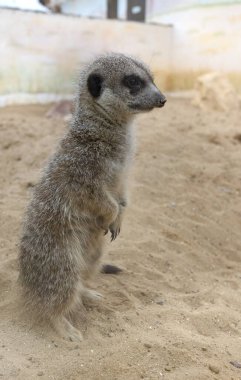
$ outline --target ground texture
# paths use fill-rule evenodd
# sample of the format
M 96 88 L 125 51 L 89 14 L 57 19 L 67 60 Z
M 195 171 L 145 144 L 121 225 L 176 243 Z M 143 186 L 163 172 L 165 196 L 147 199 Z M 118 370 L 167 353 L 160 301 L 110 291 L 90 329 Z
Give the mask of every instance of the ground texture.
M 55 336 L 53 332 L 33 327 L 19 310 L 16 280 L 18 275 L 17 263 L 18 241 L 22 216 L 33 187 L 40 175 L 40 171 L 64 131 L 65 123 L 62 119 L 49 119 L 45 116 L 48 109 L 42 106 L 13 107 L 0 110 L 0 166 L 1 170 L 0 227 L 0 379 L 15 379 L 98 380 L 168 379 L 173 380 L 241 379 L 241 368 L 237 368 L 241 360 L 241 129 L 241 112 L 218 113 L 201 111 L 191 106 L 187 100 L 170 99 L 164 109 L 140 117 L 136 122 L 137 149 L 131 181 L 131 204 L 127 213 L 120 237 L 113 243 L 108 243 L 104 261 L 118 265 L 124 269 L 123 273 L 117 276 L 99 274 L 91 285 L 103 294 L 105 300 L 88 305 L 83 326 L 85 341 L 80 344 L 66 342 Z

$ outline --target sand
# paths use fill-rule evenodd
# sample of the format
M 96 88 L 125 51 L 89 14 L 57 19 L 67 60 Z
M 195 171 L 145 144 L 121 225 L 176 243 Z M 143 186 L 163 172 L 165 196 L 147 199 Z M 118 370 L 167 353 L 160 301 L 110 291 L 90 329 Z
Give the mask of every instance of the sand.
M 18 239 L 22 216 L 34 185 L 39 177 L 41 169 L 64 131 L 65 123 L 64 119 L 49 119 L 45 117 L 48 107 L 44 106 L 11 107 L 0 110 L 1 180 L 0 215 L 0 378 L 7 379 L 105 380 L 166 379 L 174 380 L 241 379 L 241 370 L 229 362 L 241 362 L 241 168 L 241 112 L 218 113 L 201 111 L 190 105 L 188 100 L 170 99 L 164 109 L 141 116 L 136 120 L 137 150 L 131 181 L 131 201 L 120 236 L 115 242 L 107 244 L 107 251 L 103 261 L 121 266 L 124 272 L 117 276 L 99 274 L 91 285 L 105 296 L 102 301 L 89 304 L 83 324 L 84 342 L 79 344 L 62 340 L 52 332 L 32 325 L 19 308 L 16 282 L 18 274 L 17 265 Z

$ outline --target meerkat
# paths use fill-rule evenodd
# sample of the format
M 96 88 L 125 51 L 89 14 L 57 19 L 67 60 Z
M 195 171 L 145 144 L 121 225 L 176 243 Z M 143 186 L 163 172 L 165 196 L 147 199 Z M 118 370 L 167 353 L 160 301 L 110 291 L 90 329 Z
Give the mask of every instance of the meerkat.
M 124 210 L 127 205 L 127 173 L 133 153 L 133 143 L 131 122 L 136 114 L 149 111 L 156 107 L 163 107 L 167 99 L 155 85 L 150 71 L 142 62 L 122 54 L 113 53 L 101 56 L 90 63 L 81 71 L 73 116 L 69 128 L 43 173 L 42 177 L 34 189 L 32 198 L 26 212 L 20 244 L 19 264 L 20 268 L 20 279 L 26 303 L 41 316 L 50 322 L 60 335 L 71 340 L 82 340 L 82 334 L 68 319 L 69 314 L 75 311 L 82 303 L 83 298 L 99 297 L 98 293 L 87 288 L 86 282 L 97 266 L 103 253 L 105 235 L 110 231 L 112 240 L 116 239 L 120 231 Z

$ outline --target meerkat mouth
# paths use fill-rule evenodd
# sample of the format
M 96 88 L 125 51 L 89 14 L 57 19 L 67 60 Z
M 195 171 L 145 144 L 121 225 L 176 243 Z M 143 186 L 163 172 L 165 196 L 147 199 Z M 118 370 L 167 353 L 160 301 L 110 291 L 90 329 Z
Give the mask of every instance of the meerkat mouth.
M 149 107 L 140 105 L 141 104 L 130 104 L 129 107 L 133 110 L 135 110 L 141 112 L 141 111 L 146 112 L 152 111 L 155 108 L 150 106 Z

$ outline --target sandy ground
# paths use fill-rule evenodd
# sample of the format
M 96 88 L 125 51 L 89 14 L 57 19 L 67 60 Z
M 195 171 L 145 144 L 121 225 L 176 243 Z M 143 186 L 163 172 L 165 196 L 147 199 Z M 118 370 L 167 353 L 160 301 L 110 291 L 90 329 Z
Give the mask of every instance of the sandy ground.
M 13 107 L 0 110 L 1 181 L 0 214 L 1 235 L 0 246 L 0 378 L 7 379 L 107 380 L 162 379 L 196 379 L 200 380 L 213 379 L 233 380 L 241 379 L 241 368 L 237 368 L 229 362 L 241 362 L 241 168 L 241 112 L 224 113 L 200 111 L 189 104 L 187 100 L 171 99 L 163 109 L 138 118 L 136 131 L 138 146 L 131 183 L 131 205 L 128 210 L 121 235 L 114 243 L 108 244 L 104 262 L 114 263 L 124 268 L 123 273 L 117 276 L 100 274 L 91 285 L 105 296 L 103 301 L 89 305 L 86 314 L 87 319 L 83 327 L 85 341 L 80 344 L 66 342 L 55 336 L 53 332 L 32 326 L 19 310 L 16 292 L 18 239 L 22 215 L 33 187 L 39 176 L 39 172 L 65 128 L 65 121 L 45 118 L 47 108 L 42 106 Z

